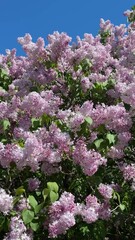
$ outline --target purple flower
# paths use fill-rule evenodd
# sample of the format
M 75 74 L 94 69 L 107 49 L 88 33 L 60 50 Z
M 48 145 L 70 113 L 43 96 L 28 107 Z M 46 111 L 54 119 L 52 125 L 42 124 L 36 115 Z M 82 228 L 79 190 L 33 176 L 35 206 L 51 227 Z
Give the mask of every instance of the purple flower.
M 41 182 L 40 183 L 39 179 L 35 178 L 29 178 L 28 183 L 28 187 L 29 191 L 33 191 L 38 189 Z
M 100 184 L 98 188 L 98 190 L 102 196 L 106 199 L 111 199 L 112 197 L 113 189 L 110 185 L 101 183 Z
M 14 209 L 13 208 L 13 197 L 10 195 L 6 193 L 4 189 L 0 188 L 0 197 L 1 195 L 0 200 L 0 212 L 1 212 L 5 215 L 9 214 L 10 210 Z
M 22 240 L 32 240 L 31 236 L 26 233 L 26 229 L 27 230 L 23 222 L 20 218 L 20 216 L 16 216 L 11 218 L 10 227 L 10 231 L 4 239 L 5 240 L 19 240 L 17 239 Z
M 74 202 L 74 197 L 71 193 L 65 192 L 61 195 L 60 200 L 55 202 L 50 206 L 49 213 L 50 218 L 49 229 L 49 236 L 51 237 L 55 237 L 60 234 L 65 234 L 67 230 L 71 227 L 75 225 L 75 220 L 74 216 L 76 211 L 76 205 Z

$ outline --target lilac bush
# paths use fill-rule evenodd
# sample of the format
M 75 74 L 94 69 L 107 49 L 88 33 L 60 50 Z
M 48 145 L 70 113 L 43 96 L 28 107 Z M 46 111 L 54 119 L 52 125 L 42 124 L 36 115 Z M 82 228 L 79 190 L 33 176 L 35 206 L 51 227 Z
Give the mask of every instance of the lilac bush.
M 84 34 L 84 38 L 77 37 L 77 43 L 72 43 L 70 37 L 65 33 L 56 32 L 48 36 L 48 44 L 45 44 L 44 39 L 40 38 L 34 43 L 29 33 L 17 39 L 22 46 L 27 56 L 17 56 L 15 49 L 6 51 L 6 55 L 0 55 L 0 192 L 1 196 L 0 203 L 0 239 L 10 240 L 21 239 L 35 240 L 48 239 L 65 239 L 69 240 L 76 239 L 84 240 L 124 239 L 135 238 L 134 228 L 135 220 L 134 198 L 135 194 L 135 105 L 135 6 L 124 13 L 128 17 L 129 25 L 114 26 L 109 20 L 105 21 L 101 18 L 99 34 L 94 37 L 90 34 Z

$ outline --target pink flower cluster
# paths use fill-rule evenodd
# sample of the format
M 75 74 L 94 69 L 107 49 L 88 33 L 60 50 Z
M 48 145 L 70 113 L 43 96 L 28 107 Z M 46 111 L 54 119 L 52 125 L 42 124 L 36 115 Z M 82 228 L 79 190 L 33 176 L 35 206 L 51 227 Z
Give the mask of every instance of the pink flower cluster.
M 107 161 L 108 160 L 101 156 L 101 154 L 100 154 L 94 150 L 93 149 L 88 151 L 86 145 L 83 140 L 79 140 L 76 144 L 73 153 L 73 158 L 76 164 L 79 164 L 82 168 L 85 174 L 89 176 L 91 176 L 96 173 L 100 165 L 106 165 Z
M 113 190 L 111 186 L 110 185 L 106 185 L 101 183 L 98 188 L 98 190 L 102 196 L 106 199 L 111 199 L 112 197 Z
M 15 217 L 12 217 L 11 219 L 10 228 L 10 232 L 6 235 L 8 236 L 4 237 L 4 240 L 19 240 L 17 239 L 24 240 L 30 240 L 32 239 L 31 236 L 29 236 L 26 232 L 27 228 L 26 230 L 26 227 L 23 222 L 20 218 L 19 216 Z
M 0 212 L 1 212 L 5 215 L 7 215 L 13 208 L 13 197 L 11 195 L 7 194 L 5 190 L 1 188 L 0 189 L 0 197 L 1 195 L 0 200 Z
M 52 205 L 49 210 L 50 219 L 49 228 L 50 237 L 55 237 L 60 234 L 65 234 L 67 230 L 71 227 L 75 225 L 75 219 L 74 214 L 75 216 L 75 210 L 76 206 L 74 202 L 74 197 L 71 193 L 65 192 L 61 195 L 61 196 L 59 200 L 52 204 Z
M 88 223 L 88 224 L 92 223 L 96 221 L 100 218 L 101 219 L 107 219 L 111 216 L 111 212 L 109 203 L 110 202 L 106 201 L 102 203 L 98 202 L 98 200 L 95 196 L 89 195 L 85 198 L 86 205 L 84 204 L 74 203 L 75 198 L 71 193 L 65 192 L 61 195 L 61 196 L 59 200 L 52 204 L 49 210 L 49 217 L 50 215 L 49 222 L 50 220 L 49 227 L 49 236 L 54 238 L 61 234 L 65 234 L 68 229 L 75 225 L 75 218 L 78 214 L 82 217 L 83 221 Z
M 120 166 L 120 168 L 123 173 L 123 175 L 125 179 L 126 180 L 130 181 L 131 180 L 135 180 L 135 164 L 127 165 L 129 164 L 122 164 L 124 165 Z
M 49 237 L 53 238 L 65 233 L 76 224 L 76 216 L 80 215 L 82 220 L 88 224 L 93 223 L 99 219 L 108 220 L 111 216 L 111 202 L 114 189 L 110 182 L 117 186 L 125 179 L 127 183 L 132 180 L 132 189 L 135 189 L 135 166 L 132 160 L 128 159 L 125 151 L 135 137 L 134 125 L 135 121 L 135 31 L 133 24 L 116 26 L 109 21 L 100 20 L 100 33 L 95 37 L 90 34 L 84 34 L 84 38 L 77 37 L 77 43 L 71 44 L 71 38 L 65 33 L 56 32 L 48 36 L 48 42 L 46 46 L 43 38 L 39 38 L 35 44 L 29 33 L 17 40 L 22 46 L 26 54 L 25 58 L 16 56 L 16 50 L 7 50 L 6 55 L 0 55 L 0 164 L 2 172 L 11 172 L 10 184 L 3 182 L 0 191 L 0 211 L 2 215 L 9 215 L 13 207 L 13 200 L 15 192 L 12 187 L 18 188 L 19 177 L 25 179 L 26 193 L 40 191 L 42 194 L 43 181 L 47 181 L 50 175 L 53 180 L 57 174 L 61 176 L 59 185 L 64 187 L 60 191 L 61 197 L 50 205 L 48 209 L 48 223 Z M 28 240 L 33 238 L 27 234 L 27 229 L 20 217 L 16 216 L 11 216 L 10 232 L 4 239 L 23 239 Z M 85 179 L 89 188 L 84 190 L 85 194 L 89 196 L 80 196 L 85 202 L 79 203 L 76 192 L 72 188 L 73 194 L 68 192 L 74 179 L 80 182 Z M 26 196 L 17 197 L 16 214 L 29 206 Z M 89 180 L 94 179 L 94 174 L 97 181 L 91 186 Z M 123 175 L 119 181 L 117 174 L 120 169 Z M 128 11 L 124 14 L 129 17 L 132 11 Z M 102 203 L 97 199 L 96 194 L 102 198 Z M 107 172 L 109 184 L 104 179 Z M 101 174 L 98 180 L 96 178 L 101 169 Z M 63 179 L 68 177 L 65 186 Z M 83 170 L 78 172 L 77 165 Z M 119 159 L 123 159 L 123 164 L 119 163 Z M 49 203 L 49 192 L 46 198 Z M 0 177 L 5 180 L 5 174 Z M 5 192 L 11 192 L 12 196 Z M 20 175 L 16 176 L 19 171 Z

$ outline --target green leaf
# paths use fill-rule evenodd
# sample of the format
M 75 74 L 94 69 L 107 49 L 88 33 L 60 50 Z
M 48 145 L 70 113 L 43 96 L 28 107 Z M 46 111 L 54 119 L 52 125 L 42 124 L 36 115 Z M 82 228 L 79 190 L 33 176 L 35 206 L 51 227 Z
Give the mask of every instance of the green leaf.
M 15 192 L 16 196 L 21 195 L 25 192 L 25 190 L 23 186 L 21 186 L 15 190 Z
M 1 214 L 0 219 L 0 232 L 3 228 L 5 223 L 5 218 L 6 220 L 5 216 L 2 216 Z
M 85 120 L 87 123 L 91 125 L 93 122 L 92 118 L 90 117 L 86 117 Z
M 94 143 L 97 149 L 100 148 L 101 143 L 105 140 L 102 139 L 97 139 Z
M 9 120 L 4 120 L 3 123 L 3 127 L 4 131 L 7 130 L 10 125 L 10 124 Z
M 35 208 L 38 204 L 38 203 L 34 197 L 35 196 L 29 195 L 28 200 L 29 200 L 29 204 L 33 207 L 34 210 Z
M 39 224 L 37 223 L 32 223 L 31 221 L 30 225 L 33 231 L 37 231 L 38 227 L 39 229 Z
M 113 192 L 114 196 L 114 199 L 117 199 L 119 203 L 120 206 L 121 203 L 120 194 L 119 196 L 118 192 L 113 191 L 115 192 Z
M 40 119 L 36 118 L 32 118 L 31 122 L 32 120 L 32 128 L 37 129 L 40 125 Z
M 10 212 L 11 217 L 12 216 L 16 216 L 17 212 L 13 210 L 11 211 Z
M 53 192 L 55 191 L 50 191 L 50 195 L 49 193 L 51 203 L 55 202 L 58 198 L 59 197 L 58 193 Z
M 44 202 L 36 206 L 34 210 L 35 212 L 35 214 L 37 214 L 42 210 L 44 206 Z
M 44 190 L 43 188 L 42 195 L 44 199 L 44 202 L 48 196 L 50 192 L 51 191 L 47 188 L 45 188 Z
M 82 66 L 79 64 L 80 65 L 75 65 L 74 68 L 75 71 L 82 70 Z
M 86 74 L 88 75 L 92 66 L 92 65 L 91 61 L 87 58 L 86 58 L 82 60 L 80 64 L 81 64 L 82 68 L 82 71 Z
M 21 148 L 23 148 L 25 143 L 24 144 L 24 140 L 23 139 L 19 139 L 17 143 Z
M 116 135 L 115 134 L 107 133 L 106 138 L 108 139 L 109 143 L 110 144 L 114 144 L 115 143 L 115 139 Z
M 124 204 L 120 204 L 119 206 L 122 211 L 124 211 L 126 207 Z
M 1 77 L 5 77 L 3 76 L 7 75 L 7 71 L 5 69 L 1 69 Z
M 58 65 L 57 64 L 56 62 L 48 61 L 50 60 L 46 61 L 44 62 L 46 63 L 44 63 L 48 70 L 50 68 L 54 68 Z
M 41 192 L 40 191 L 36 191 L 36 195 L 39 197 L 41 194 Z
M 87 227 L 89 226 L 82 226 L 80 229 L 80 230 L 83 234 L 83 236 L 84 236 L 90 232 L 89 228 Z
M 113 192 L 113 199 L 116 200 L 117 200 L 117 196 L 115 192 Z
M 27 224 L 31 222 L 32 222 L 32 221 L 34 218 L 34 212 L 30 210 L 25 209 L 24 211 L 23 209 L 22 216 L 23 220 L 25 224 Z
M 5 218 L 5 223 L 4 221 L 3 228 L 4 232 L 7 232 L 9 230 L 10 220 L 9 218 Z
M 50 191 L 54 191 L 56 194 L 58 192 L 59 188 L 56 182 L 49 182 L 47 183 L 47 187 Z
M 135 6 L 134 4 L 131 8 L 134 12 L 135 9 Z

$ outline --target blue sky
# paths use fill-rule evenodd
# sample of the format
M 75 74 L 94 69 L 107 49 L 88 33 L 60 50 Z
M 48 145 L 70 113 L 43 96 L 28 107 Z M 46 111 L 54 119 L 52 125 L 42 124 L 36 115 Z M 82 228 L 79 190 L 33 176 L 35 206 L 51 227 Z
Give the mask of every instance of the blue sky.
M 0 54 L 5 54 L 5 49 L 17 48 L 17 55 L 23 55 L 23 50 L 22 52 L 21 47 L 17 42 L 17 37 L 24 36 L 25 33 L 31 33 L 34 42 L 40 36 L 46 40 L 47 35 L 53 33 L 53 31 L 65 32 L 73 38 L 74 42 L 78 34 L 82 38 L 84 33 L 91 33 L 95 36 L 98 32 L 99 28 L 99 24 L 100 18 L 109 19 L 116 25 L 118 25 L 122 23 L 126 23 L 126 19 L 123 15 L 123 13 L 126 9 L 130 9 L 135 3 L 134 0 L 68 0 L 21 0 L 23 1 L 15 0 L 0 0 L 0 9 L 1 7 L 0 16 Z

